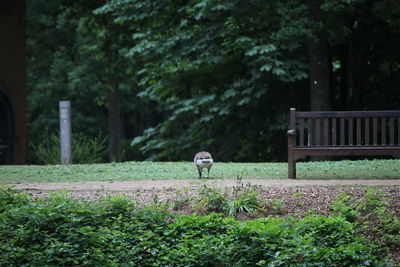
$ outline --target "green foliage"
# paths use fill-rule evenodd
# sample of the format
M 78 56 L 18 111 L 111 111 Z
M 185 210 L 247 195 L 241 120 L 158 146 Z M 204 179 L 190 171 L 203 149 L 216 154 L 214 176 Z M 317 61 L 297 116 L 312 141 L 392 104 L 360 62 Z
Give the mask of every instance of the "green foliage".
M 228 200 L 227 207 L 227 213 L 229 216 L 233 216 L 239 213 L 246 213 L 255 214 L 259 211 L 260 207 L 260 204 L 258 199 L 259 193 L 256 191 L 246 188 L 239 194 L 235 192 L 232 200 Z
M 133 203 L 122 198 L 114 198 L 96 204 L 80 203 L 57 195 L 40 202 L 31 202 L 24 205 L 11 206 L 0 215 L 0 230 L 1 234 L 0 243 L 2 254 L 0 265 L 21 265 L 25 264 L 36 265 L 87 265 L 91 266 L 98 265 L 111 265 L 134 262 L 139 263 L 141 260 L 151 262 L 151 254 L 147 252 L 145 245 L 149 233 L 158 234 L 157 230 L 166 227 L 170 215 L 164 212 L 159 212 L 145 208 L 139 208 Z
M 92 139 L 80 134 L 72 134 L 72 143 L 73 163 L 81 164 L 85 163 L 88 164 L 99 163 L 103 161 L 107 148 L 106 141 L 107 143 L 107 137 L 96 137 Z M 33 147 L 33 156 L 35 159 L 35 161 L 44 164 L 56 164 L 60 163 L 60 138 L 58 134 L 52 134 L 46 139 L 41 143 Z
M 279 40 L 274 40 L 269 36 L 276 28 L 267 26 L 271 23 L 279 24 L 275 14 L 269 11 L 277 8 L 275 4 L 258 1 L 244 3 L 197 1 L 185 3 L 169 1 L 159 5 L 137 1 L 113 1 L 96 11 L 113 17 L 115 22 L 130 28 L 134 40 L 126 56 L 142 61 L 138 77 L 141 88 L 140 97 L 158 102 L 167 112 L 168 118 L 155 127 L 149 128 L 141 136 L 134 139 L 133 144 L 140 145 L 142 150 L 151 154 L 150 159 L 180 159 L 192 154 L 201 147 L 208 149 L 222 161 L 233 160 L 258 160 L 265 155 L 279 154 L 278 143 L 283 145 L 284 139 L 275 138 L 286 125 L 272 117 L 283 110 L 279 108 L 269 109 L 278 96 L 269 90 L 269 83 L 288 81 L 296 82 L 307 76 L 303 59 L 294 58 L 286 59 L 281 56 L 284 49 L 279 44 Z M 250 141 L 257 136 L 258 140 L 267 146 L 269 150 L 259 149 L 265 145 L 255 144 Z M 244 114 L 259 113 L 250 120 Z M 132 24 L 130 20 L 136 20 L 138 24 Z
M 19 194 L 18 191 L 14 190 L 12 187 L 8 186 L 0 186 L 0 213 L 1 213 L 11 207 L 16 207 L 21 206 L 28 203 L 30 199 L 28 195 L 23 194 Z
M 250 1 L 208 0 L 178 1 L 166 0 L 161 3 L 135 0 L 85 1 L 56 0 L 52 1 L 28 0 L 28 58 L 29 118 L 30 140 L 34 146 L 40 143 L 43 132 L 54 132 L 57 128 L 57 101 L 68 98 L 73 104 L 73 126 L 90 138 L 107 129 L 107 113 L 110 92 L 119 92 L 124 137 L 131 139 L 136 148 L 126 159 L 140 160 L 144 157 L 150 160 L 185 160 L 201 149 L 210 151 L 220 161 L 281 161 L 287 159 L 283 148 L 286 144 L 287 113 L 290 107 L 297 107 L 303 110 L 310 110 L 308 44 L 321 35 L 327 40 L 328 56 L 331 60 L 330 99 L 332 109 L 396 109 L 400 102 L 397 91 L 399 84 L 399 43 L 400 25 L 397 15 L 400 9 L 398 0 L 372 1 L 353 1 L 329 0 L 321 2 L 322 18 L 317 24 L 310 19 L 310 2 L 297 0 L 285 1 L 258 0 Z
M 182 155 L 191 155 L 200 147 L 206 148 L 217 155 L 222 161 L 259 161 L 261 157 L 282 160 L 284 156 L 279 147 L 284 145 L 284 140 L 279 138 L 286 128 L 284 115 L 290 105 L 307 108 L 309 100 L 306 83 L 308 68 L 307 44 L 315 40 L 319 31 L 328 39 L 329 54 L 336 66 L 332 71 L 332 108 L 356 108 L 377 107 L 376 97 L 385 98 L 379 89 L 383 84 L 396 89 L 398 81 L 391 78 L 399 71 L 387 66 L 397 66 L 399 56 L 391 46 L 398 43 L 398 24 L 393 12 L 383 11 L 387 9 L 398 10 L 398 2 L 391 0 L 379 4 L 362 1 L 326 1 L 321 5 L 324 15 L 319 24 L 309 20 L 310 4 L 303 1 L 251 1 L 243 2 L 221 1 L 196 1 L 186 2 L 166 1 L 159 5 L 135 0 L 123 1 L 115 0 L 96 10 L 96 14 L 109 15 L 116 23 L 129 28 L 133 40 L 125 55 L 139 62 L 138 80 L 142 91 L 137 96 L 158 102 L 167 112 L 167 118 L 155 127 L 148 128 L 142 135 L 133 140 L 133 144 L 140 145 L 143 151 L 150 153 L 149 159 L 181 159 Z M 396 107 L 398 100 L 391 98 L 389 102 L 380 102 L 384 106 Z M 394 43 L 382 42 L 381 32 Z M 370 63 L 372 59 L 380 58 L 374 67 Z M 387 52 L 384 57 L 379 56 L 383 50 Z M 367 90 L 365 84 L 371 85 Z M 363 75 L 367 71 L 370 75 Z
M 257 214 L 261 207 L 260 202 L 258 199 L 260 193 L 256 191 L 257 187 L 250 184 L 251 183 L 243 184 L 243 176 L 237 176 L 237 185 L 232 187 L 232 196 L 230 200 L 228 200 L 227 207 L 227 213 L 229 216 L 233 216 L 239 213 Z
M 283 205 L 283 199 L 266 199 L 265 201 L 265 205 L 267 209 L 271 210 L 275 213 L 278 214 L 282 214 L 284 206 Z
M 59 126 L 58 101 L 63 100 L 70 100 L 72 104 L 72 123 L 74 132 L 81 132 L 88 136 L 94 137 L 100 132 L 105 132 L 107 119 L 103 108 L 96 104 L 103 90 L 97 81 L 92 78 L 96 74 L 88 73 L 84 75 L 77 76 L 78 70 L 82 70 L 80 53 L 82 43 L 78 31 L 79 19 L 86 16 L 99 4 L 82 1 L 73 1 L 57 0 L 49 2 L 30 0 L 27 3 L 28 30 L 27 35 L 27 64 L 28 100 L 29 140 L 31 145 L 35 146 L 42 143 L 44 134 L 56 132 Z
M 386 206 L 389 199 L 384 199 L 383 194 L 373 189 L 369 188 L 365 190 L 364 199 L 357 200 L 347 194 L 340 195 L 338 199 L 332 202 L 332 210 L 339 216 L 359 226 L 364 234 L 368 236 L 373 236 L 376 240 L 384 245 L 386 250 L 394 253 L 399 253 L 399 249 L 398 245 L 400 240 L 400 222 L 398 214 L 393 211 L 389 211 Z M 392 200 L 397 203 L 399 199 Z
M 305 218 L 296 224 L 295 231 L 290 239 L 285 240 L 284 244 L 288 249 L 276 257 L 276 261 L 279 265 L 283 264 L 291 265 L 311 262 L 316 265 L 334 265 L 339 263 L 341 266 L 356 265 L 373 265 L 373 261 L 378 259 L 368 255 L 374 249 L 374 245 L 363 245 L 360 239 L 355 234 L 355 230 L 353 224 L 340 217 L 330 217 L 310 216 Z
M 0 265 L 33 265 L 37 266 L 62 265 L 112 266 L 123 265 L 164 266 L 273 266 L 303 265 L 312 266 L 383 266 L 388 263 L 382 257 L 375 243 L 366 241 L 356 230 L 356 224 L 346 220 L 341 216 L 326 217 L 322 216 L 308 216 L 302 219 L 285 218 L 266 218 L 241 222 L 214 213 L 204 216 L 173 216 L 167 210 L 143 207 L 125 197 L 114 197 L 98 202 L 80 202 L 70 199 L 64 194 L 57 194 L 45 199 L 33 201 L 18 194 L 10 189 L 0 189 L 0 198 L 3 205 L 0 214 Z
M 199 191 L 199 200 L 197 205 L 195 205 L 199 210 L 203 210 L 207 212 L 218 212 L 223 213 L 229 216 L 234 216 L 240 213 L 244 213 L 255 214 L 262 208 L 258 199 L 259 194 L 251 185 L 245 186 L 241 186 L 233 187 L 231 197 L 227 189 L 223 190 L 222 188 L 211 187 L 204 185 Z
M 27 0 L 28 31 L 27 35 L 28 95 L 29 144 L 31 149 L 42 143 L 44 134 L 57 131 L 59 126 L 58 101 L 63 100 L 70 100 L 72 104 L 72 122 L 73 132 L 78 132 L 93 139 L 101 132 L 107 132 L 108 97 L 111 91 L 115 90 L 119 91 L 121 113 L 126 124 L 124 136 L 131 138 L 139 134 L 146 128 L 154 124 L 159 115 L 158 108 L 152 103 L 144 102 L 136 98 L 137 90 L 135 78 L 132 74 L 133 69 L 129 60 L 124 57 L 123 50 L 128 45 L 123 43 L 128 36 L 123 36 L 125 31 L 117 25 L 112 23 L 104 16 L 96 16 L 91 12 L 102 5 L 104 1 L 97 2 L 58 0 L 47 2 L 36 0 Z M 139 155 L 133 160 L 140 160 L 144 155 Z M 36 163 L 34 158 L 30 158 L 31 163 Z
M 200 191 L 199 192 L 200 198 L 199 202 L 202 208 L 209 212 L 223 212 L 227 207 L 227 200 L 226 191 L 224 194 L 223 190 L 224 189 L 211 187 L 204 185 Z
M 259 194 L 253 186 L 240 184 L 239 186 L 234 186 L 230 195 L 229 190 L 216 187 L 212 187 L 205 185 L 198 190 L 199 198 L 197 199 L 192 195 L 187 194 L 187 192 L 184 188 L 184 195 L 179 190 L 177 193 L 177 197 L 174 201 L 172 209 L 177 210 L 183 207 L 189 207 L 197 211 L 206 212 L 213 212 L 222 213 L 231 216 L 235 216 L 240 213 L 255 214 L 262 208 L 258 199 Z
M 365 199 L 357 206 L 362 214 L 362 219 L 367 232 L 377 235 L 379 240 L 383 243 L 391 250 L 399 251 L 398 245 L 400 241 L 400 219 L 399 215 L 395 211 L 387 210 L 387 204 L 388 200 L 383 197 L 383 194 L 373 189 L 367 189 L 365 192 Z M 394 202 L 397 203 L 398 199 L 393 199 Z
M 342 216 L 347 220 L 351 222 L 353 222 L 358 218 L 356 217 L 360 214 L 357 207 L 357 203 L 355 199 L 349 195 L 345 193 L 343 193 L 339 195 L 338 199 L 332 202 L 331 207 L 332 210 L 338 213 Z
M 191 206 L 194 201 L 195 201 L 195 197 L 190 195 L 188 189 L 189 188 L 184 188 L 181 190 L 177 190 L 176 193 L 176 197 L 173 202 L 172 207 L 173 210 L 178 210 L 182 209 L 186 206 Z

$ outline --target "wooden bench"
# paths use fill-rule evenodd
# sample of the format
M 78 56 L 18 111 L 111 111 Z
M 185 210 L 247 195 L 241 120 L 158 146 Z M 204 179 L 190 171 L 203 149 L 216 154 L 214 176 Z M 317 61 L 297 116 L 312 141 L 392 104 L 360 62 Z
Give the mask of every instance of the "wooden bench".
M 400 157 L 400 110 L 386 111 L 345 111 L 297 112 L 295 108 L 290 108 L 290 127 L 288 131 L 288 163 L 289 179 L 296 179 L 296 161 L 307 156 L 388 156 Z

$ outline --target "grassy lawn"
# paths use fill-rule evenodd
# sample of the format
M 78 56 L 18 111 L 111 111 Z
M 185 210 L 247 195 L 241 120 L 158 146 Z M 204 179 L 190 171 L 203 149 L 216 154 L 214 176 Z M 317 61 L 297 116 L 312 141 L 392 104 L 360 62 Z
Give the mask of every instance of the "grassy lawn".
M 192 162 L 126 162 L 124 163 L 94 164 L 92 165 L 76 165 L 62 166 L 58 165 L 38 166 L 0 166 L 0 183 L 54 182 L 100 181 L 154 180 L 181 179 L 198 179 L 197 170 Z M 349 161 L 305 162 L 297 163 L 297 173 L 298 179 L 400 179 L 400 160 L 371 160 Z M 210 173 L 210 177 L 216 179 L 235 179 L 239 177 L 246 179 L 287 179 L 287 163 L 215 163 Z

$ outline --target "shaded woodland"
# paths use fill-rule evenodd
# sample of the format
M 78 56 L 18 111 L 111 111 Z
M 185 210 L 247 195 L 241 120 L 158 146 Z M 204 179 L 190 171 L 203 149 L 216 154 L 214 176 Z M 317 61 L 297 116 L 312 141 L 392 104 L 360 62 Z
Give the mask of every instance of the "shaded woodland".
M 71 100 L 73 113 L 73 131 L 88 138 L 108 137 L 108 155 L 103 161 L 140 160 L 190 160 L 198 150 L 209 150 L 218 161 L 286 161 L 286 132 L 290 106 L 301 110 L 363 110 L 400 109 L 400 2 L 396 0 L 371 1 L 367 0 L 302 0 L 276 1 L 266 0 L 234 1 L 230 0 L 160 1 L 116 0 L 107 1 L 59 0 L 50 1 L 28 0 L 28 40 L 29 140 L 31 149 L 58 130 L 58 100 Z M 32 152 L 29 161 L 38 162 Z

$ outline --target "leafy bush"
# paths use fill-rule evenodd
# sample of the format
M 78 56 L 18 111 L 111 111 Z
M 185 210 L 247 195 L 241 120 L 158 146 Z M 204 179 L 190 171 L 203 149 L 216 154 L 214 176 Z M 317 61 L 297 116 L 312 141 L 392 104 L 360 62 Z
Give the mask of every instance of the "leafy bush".
M 204 185 L 200 191 L 199 189 L 200 198 L 199 202 L 201 206 L 199 206 L 206 210 L 204 211 L 211 212 L 224 212 L 224 210 L 226 210 L 227 203 L 227 199 L 226 192 L 223 192 L 222 189 L 218 188 L 214 188 Z
M 79 164 L 84 164 L 99 163 L 103 161 L 107 148 L 106 141 L 107 143 L 107 137 L 96 137 L 92 139 L 86 136 L 79 134 L 73 134 L 72 139 L 73 145 L 72 149 L 73 157 L 73 162 Z M 60 140 L 58 134 L 52 134 L 40 144 L 33 146 L 33 153 L 34 161 L 44 164 L 60 164 Z
M 347 194 L 341 194 L 337 200 L 333 201 L 331 207 L 335 214 L 354 224 L 358 225 L 360 229 L 359 232 L 362 232 L 366 236 L 372 237 L 378 243 L 382 244 L 389 253 L 396 254 L 400 254 L 400 248 L 398 245 L 400 242 L 400 220 L 395 211 L 388 210 L 386 205 L 389 200 L 383 197 L 383 193 L 379 192 L 374 189 L 369 188 L 365 190 L 364 199 L 356 199 Z M 391 201 L 397 203 L 399 199 L 395 199 Z
M 258 200 L 259 193 L 256 191 L 252 190 L 249 188 L 245 188 L 242 192 L 238 193 L 237 191 L 234 191 L 234 197 L 232 200 L 228 200 L 227 203 L 226 211 L 229 216 L 233 216 L 239 213 L 245 213 L 256 214 L 260 208 L 260 204 Z
M 205 185 L 203 187 L 199 192 L 200 198 L 199 203 L 201 208 L 208 212 L 220 212 L 226 214 L 230 216 L 234 216 L 239 213 L 246 213 L 255 214 L 261 209 L 260 204 L 258 198 L 259 194 L 252 186 L 239 183 L 239 185 L 233 187 L 232 195 L 230 198 L 227 189 L 223 190 L 219 188 L 215 188 L 209 187 Z
M 10 207 L 17 207 L 21 205 L 25 204 L 29 202 L 29 196 L 27 195 L 22 194 L 18 194 L 18 192 L 11 187 L 7 186 L 7 187 L 2 186 L 4 187 L 0 187 L 0 213 L 4 211 Z
M 274 198 L 276 199 L 266 199 L 264 200 L 266 207 L 277 214 L 282 214 L 284 206 L 283 204 L 284 200 L 282 199 L 278 199 Z
M 315 266 L 351 266 L 349 265 L 367 266 L 378 260 L 378 257 L 372 256 L 375 246 L 372 244 L 366 244 L 355 233 L 354 225 L 341 217 L 333 217 L 309 216 L 298 222 L 296 222 L 292 230 L 283 242 L 284 248 L 275 258 L 276 266 L 298 265 L 308 263 Z
M 187 188 L 182 189 L 184 190 L 178 190 L 175 192 L 176 196 L 176 197 L 172 204 L 172 209 L 174 210 L 178 210 L 182 209 L 186 206 L 192 207 L 191 206 L 194 201 L 195 201 L 195 197 L 190 195 L 189 193 L 189 189 Z
M 9 188 L 0 190 L 1 211 L 0 216 L 0 266 L 63 266 L 67 265 L 104 266 L 268 266 L 377 266 L 387 264 L 381 257 L 375 245 L 361 237 L 355 229 L 356 224 L 348 221 L 343 216 L 308 216 L 303 219 L 285 218 L 265 218 L 240 222 L 232 218 L 213 213 L 206 216 L 174 216 L 167 209 L 141 206 L 125 197 L 113 197 L 97 202 L 81 202 L 69 199 L 65 194 L 57 194 L 45 199 L 33 201 Z
M 120 263 L 138 263 L 147 259 L 152 259 L 153 255 L 148 251 L 151 245 L 148 240 L 155 236 L 168 225 L 170 214 L 165 212 L 161 212 L 151 209 L 137 207 L 134 203 L 124 198 L 113 198 L 97 203 L 80 203 L 61 196 L 56 195 L 42 201 L 30 202 L 23 205 L 8 206 L 0 216 L 0 266 L 9 265 L 19 266 L 26 264 L 37 266 L 83 265 L 94 266 L 114 265 Z M 156 239 L 154 247 L 159 246 L 160 242 Z
M 341 216 L 342 216 L 347 220 L 351 222 L 357 221 L 356 220 L 360 213 L 357 207 L 357 203 L 356 199 L 345 193 L 341 193 L 338 198 L 332 202 L 331 207 L 332 210 Z

